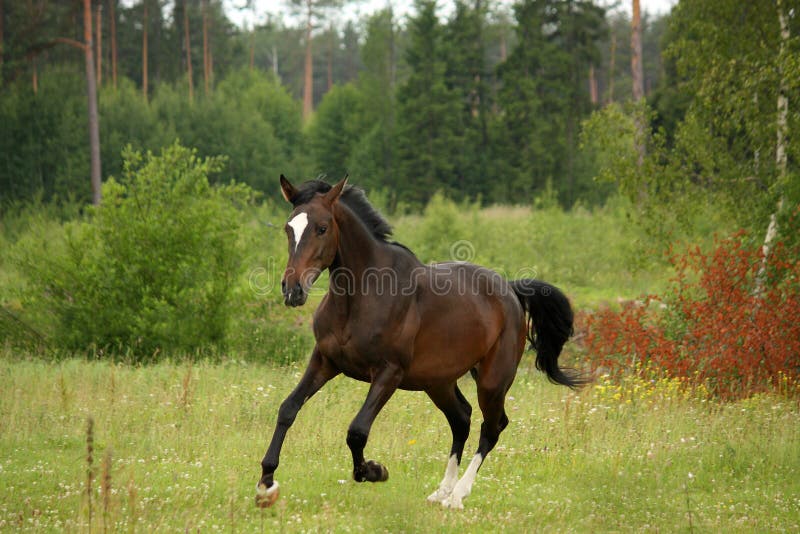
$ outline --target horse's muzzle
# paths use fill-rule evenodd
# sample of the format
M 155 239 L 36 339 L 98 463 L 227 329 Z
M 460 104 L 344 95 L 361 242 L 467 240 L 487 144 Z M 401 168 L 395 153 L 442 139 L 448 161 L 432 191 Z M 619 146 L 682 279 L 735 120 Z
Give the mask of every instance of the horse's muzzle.
M 285 279 L 282 283 L 282 293 L 284 297 L 284 302 L 286 306 L 296 307 L 305 304 L 307 298 L 307 294 L 300 283 L 298 282 L 291 286 L 287 285 Z

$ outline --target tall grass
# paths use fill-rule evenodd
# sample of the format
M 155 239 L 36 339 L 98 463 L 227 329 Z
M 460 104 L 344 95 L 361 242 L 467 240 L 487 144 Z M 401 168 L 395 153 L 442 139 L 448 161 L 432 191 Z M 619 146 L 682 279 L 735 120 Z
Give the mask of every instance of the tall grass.
M 301 366 L 275 367 L 232 360 L 217 364 L 168 362 L 142 367 L 73 359 L 51 364 L 3 353 L 0 368 L 0 530 L 75 531 L 162 531 L 333 531 L 337 532 L 632 531 L 707 531 L 797 531 L 800 526 L 800 409 L 796 401 L 776 396 L 759 396 L 735 403 L 718 404 L 671 381 L 644 382 L 634 378 L 615 384 L 602 378 L 578 395 L 547 383 L 526 358 L 506 404 L 511 422 L 480 472 L 464 512 L 448 511 L 424 501 L 436 487 L 444 470 L 450 438 L 445 419 L 422 393 L 398 392 L 378 418 L 366 454 L 386 464 L 391 476 L 384 484 L 355 484 L 351 479 L 351 459 L 345 443 L 346 428 L 365 397 L 367 386 L 342 377 L 334 380 L 305 405 L 288 436 L 277 475 L 283 494 L 276 506 L 264 511 L 254 507 L 254 486 L 260 474 L 260 461 L 275 422 L 278 405 L 299 379 Z M 86 507 L 86 419 L 92 415 L 94 456 L 100 458 L 113 448 L 114 464 L 103 462 L 101 480 L 92 487 L 95 510 L 90 522 Z M 467 454 L 476 448 L 480 421 L 472 380 L 466 378 L 461 388 L 476 409 Z

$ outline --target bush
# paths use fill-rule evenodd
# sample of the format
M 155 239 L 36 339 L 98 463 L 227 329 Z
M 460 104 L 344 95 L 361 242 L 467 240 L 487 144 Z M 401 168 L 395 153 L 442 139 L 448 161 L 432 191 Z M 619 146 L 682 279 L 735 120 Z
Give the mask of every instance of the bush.
M 35 310 L 49 310 L 54 317 L 55 345 L 70 350 L 91 349 L 125 351 L 137 361 L 151 358 L 162 351 L 188 351 L 224 343 L 230 315 L 230 294 L 241 267 L 243 251 L 237 237 L 242 215 L 241 205 L 251 200 L 251 189 L 242 185 L 210 187 L 207 176 L 223 168 L 219 158 L 198 159 L 194 151 L 174 144 L 157 156 L 127 150 L 124 156 L 124 173 L 119 181 L 111 179 L 103 186 L 103 204 L 82 221 L 68 223 L 53 235 L 29 235 L 18 242 L 15 257 L 28 278 L 26 306 Z
M 704 384 L 714 393 L 723 398 L 745 397 L 770 387 L 800 380 L 800 256 L 798 249 L 779 245 L 769 254 L 767 271 L 762 279 L 759 272 L 763 257 L 760 246 L 748 243 L 743 232 L 718 242 L 709 254 L 696 248 L 683 255 L 673 256 L 671 260 L 677 272 L 671 291 L 663 298 L 652 296 L 626 304 L 620 311 L 603 310 L 589 317 L 586 343 L 590 356 L 595 364 L 617 372 L 636 369 L 642 372 L 658 371 L 671 377 L 686 378 L 697 384 Z

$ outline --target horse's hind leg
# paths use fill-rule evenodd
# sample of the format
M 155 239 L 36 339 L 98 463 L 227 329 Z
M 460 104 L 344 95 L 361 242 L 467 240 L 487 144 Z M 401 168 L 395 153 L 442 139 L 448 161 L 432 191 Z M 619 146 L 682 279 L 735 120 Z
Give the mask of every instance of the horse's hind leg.
M 365 461 L 363 453 L 372 424 L 380 411 L 396 390 L 403 378 L 403 371 L 396 365 L 386 365 L 373 379 L 366 400 L 349 427 L 347 437 L 347 444 L 351 451 L 353 459 L 353 477 L 356 482 L 368 481 L 373 482 L 384 481 L 388 479 L 388 470 L 379 463 L 372 461 Z
M 479 469 L 487 455 L 495 446 L 502 431 L 508 423 L 508 419 L 503 408 L 504 390 L 482 393 L 479 388 L 479 401 L 484 417 L 481 429 L 478 449 L 472 459 L 461 479 L 456 483 L 450 495 L 441 503 L 447 508 L 463 508 L 462 500 L 470 494 Z
M 470 494 L 478 471 L 489 452 L 493 449 L 497 442 L 500 434 L 506 427 L 509 421 L 504 408 L 505 396 L 513 381 L 515 375 L 518 362 L 516 347 L 512 344 L 513 340 L 507 339 L 504 351 L 502 343 L 496 352 L 481 362 L 477 375 L 478 397 L 479 404 L 483 417 L 478 448 L 461 479 L 457 482 L 450 495 L 442 502 L 443 506 L 451 508 L 463 508 L 462 500 Z
M 456 384 L 450 384 L 446 386 L 425 391 L 437 407 L 444 413 L 451 428 L 453 439 L 449 458 L 444 477 L 437 490 L 428 497 L 429 502 L 442 502 L 450 495 L 458 480 L 458 470 L 461 460 L 464 447 L 469 434 L 472 407 L 463 395 Z

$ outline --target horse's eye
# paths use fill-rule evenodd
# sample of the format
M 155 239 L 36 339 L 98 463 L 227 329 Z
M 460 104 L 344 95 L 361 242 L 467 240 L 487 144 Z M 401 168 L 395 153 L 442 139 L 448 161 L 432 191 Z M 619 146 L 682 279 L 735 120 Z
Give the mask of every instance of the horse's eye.
M 327 231 L 327 227 L 325 226 L 319 226 L 317 229 L 317 235 L 323 235 Z

